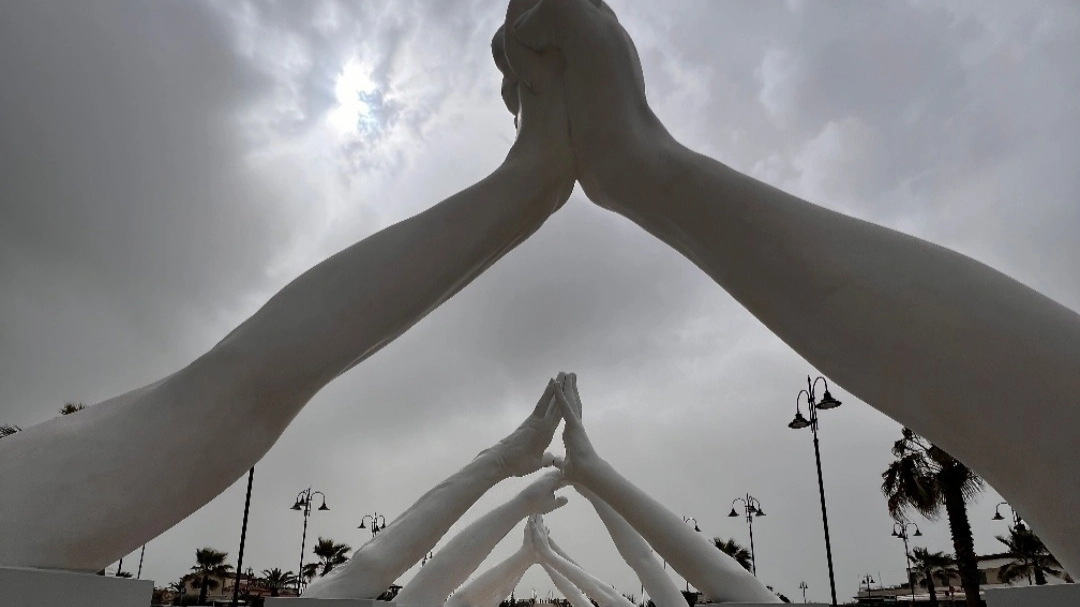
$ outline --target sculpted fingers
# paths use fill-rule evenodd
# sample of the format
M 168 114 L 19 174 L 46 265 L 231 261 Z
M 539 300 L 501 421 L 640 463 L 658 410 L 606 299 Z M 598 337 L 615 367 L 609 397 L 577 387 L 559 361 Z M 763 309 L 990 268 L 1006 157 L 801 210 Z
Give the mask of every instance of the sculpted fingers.
M 505 28 L 501 25 L 492 40 L 491 47 L 493 58 L 498 69 L 503 76 L 500 91 L 501 96 L 508 110 L 517 117 L 520 106 L 517 91 L 518 81 L 506 58 L 505 49 Z

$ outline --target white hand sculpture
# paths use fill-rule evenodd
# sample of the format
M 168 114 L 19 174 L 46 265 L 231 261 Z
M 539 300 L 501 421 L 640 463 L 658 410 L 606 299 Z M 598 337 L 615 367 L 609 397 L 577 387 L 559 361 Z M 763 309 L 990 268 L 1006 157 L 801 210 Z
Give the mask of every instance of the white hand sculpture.
M 549 512 L 567 503 L 565 496 L 555 496 L 553 492 L 563 484 L 561 471 L 555 470 L 545 473 L 509 501 L 476 520 L 451 539 L 417 574 L 396 597 L 396 603 L 401 607 L 442 605 L 451 592 L 462 584 L 488 555 L 498 542 L 520 521 L 529 515 Z
M 494 607 L 511 594 L 526 571 L 538 561 L 538 554 L 532 540 L 527 523 L 522 546 L 512 555 L 462 586 L 446 601 L 445 607 Z M 528 517 L 528 521 L 541 517 L 539 514 Z
M 1080 372 L 1080 315 L 973 259 L 931 243 L 810 204 L 685 148 L 669 134 L 648 106 L 636 50 L 611 10 L 593 0 L 512 0 L 508 14 L 514 22 L 504 26 L 508 68 L 526 82 L 560 83 L 567 108 L 578 178 L 591 200 L 628 217 L 698 266 L 807 361 L 857 397 L 930 440 L 976 471 L 1017 508 L 1068 570 L 1080 573 L 1080 486 L 1060 480 L 1076 477 L 1072 456 L 1080 452 Z M 561 78 L 548 78 L 549 68 L 537 58 L 557 51 L 565 61 Z
M 557 576 L 563 577 L 587 595 L 597 602 L 600 607 L 634 607 L 631 602 L 608 585 L 597 579 L 578 565 L 554 550 L 548 538 L 549 533 L 547 528 L 541 524 L 531 524 L 530 529 L 540 557 L 540 563 L 556 585 L 560 584 Z M 560 587 L 560 591 L 569 599 L 573 593 Z
M 544 451 L 551 441 L 553 433 L 561 417 L 553 399 L 555 381 L 551 379 L 531 414 L 514 432 L 494 446 L 482 453 L 464 468 L 429 491 L 378 535 L 359 549 L 348 562 L 315 581 L 308 588 L 304 596 L 327 598 L 375 598 L 433 547 L 452 525 L 491 487 L 512 474 L 526 474 L 552 462 L 552 456 Z M 538 511 L 553 505 L 550 492 L 546 496 L 541 492 L 528 495 L 535 502 L 526 509 Z
M 566 454 L 563 469 L 566 481 L 585 488 L 612 508 L 680 574 L 712 600 L 720 602 L 780 602 L 777 597 L 748 572 L 685 525 L 682 519 L 622 476 L 595 452 L 582 424 L 580 396 L 576 388 L 576 376 L 568 374 L 569 391 L 563 388 L 567 382 L 555 384 L 555 397 L 563 413 Z
M 613 509 L 585 487 L 578 484 L 575 489 L 590 502 L 605 525 L 618 551 L 625 561 L 636 573 L 643 587 L 657 607 L 683 607 L 687 601 L 655 557 L 652 549 L 642 537 Z

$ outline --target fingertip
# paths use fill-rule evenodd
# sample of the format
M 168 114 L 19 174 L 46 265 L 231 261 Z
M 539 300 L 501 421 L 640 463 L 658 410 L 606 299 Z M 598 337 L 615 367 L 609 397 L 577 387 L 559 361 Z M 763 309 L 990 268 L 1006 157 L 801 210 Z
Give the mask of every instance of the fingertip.
M 549 452 L 545 451 L 541 459 L 541 467 L 550 467 L 555 465 L 557 460 L 556 456 Z

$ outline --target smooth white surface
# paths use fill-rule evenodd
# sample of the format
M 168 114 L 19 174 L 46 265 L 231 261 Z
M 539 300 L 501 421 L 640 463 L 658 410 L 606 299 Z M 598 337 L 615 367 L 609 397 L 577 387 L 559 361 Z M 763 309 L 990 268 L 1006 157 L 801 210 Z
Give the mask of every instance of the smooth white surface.
M 100 576 L 93 574 L 0 567 L 0 605 L 15 607 L 73 607 L 77 606 L 100 607 L 146 607 L 151 601 L 154 584 L 151 580 L 135 580 L 123 578 Z
M 522 547 L 512 555 L 457 589 L 445 603 L 445 607 L 497 607 L 499 603 L 511 594 L 527 570 L 537 563 L 538 555 L 532 543 L 532 537 L 526 528 Z
M 301 409 L 325 385 L 389 343 L 453 295 L 536 230 L 567 198 L 573 186 L 564 105 L 531 104 L 528 91 L 519 94 L 523 99 L 518 137 L 504 163 L 486 179 L 416 216 L 385 229 L 336 254 L 294 280 L 205 355 L 160 381 L 69 415 L 38 424 L 0 441 L 0 565 L 94 572 L 138 548 L 213 499 L 254 465 L 270 448 Z M 181 435 L 175 432 L 193 419 L 214 419 L 202 432 Z M 139 462 L 135 465 L 117 466 L 115 462 Z
M 1080 584 L 1061 584 L 1059 585 L 1033 586 L 1010 588 L 986 589 L 985 598 L 988 607 L 1075 607 L 1080 606 Z
M 579 181 L 591 200 L 632 220 L 698 266 L 803 358 L 852 394 L 945 449 L 979 473 L 1014 506 L 1069 571 L 1080 575 L 1080 490 L 1074 463 L 1080 447 L 1080 315 L 985 265 L 949 249 L 808 203 L 679 145 L 648 106 L 640 62 L 632 42 L 608 7 L 589 0 L 513 0 L 507 14 L 514 17 L 503 33 L 506 57 L 497 65 L 541 92 L 556 91 L 551 103 L 566 104 Z M 556 74 L 537 59 L 558 49 L 565 66 Z
M 442 605 L 454 590 L 468 578 L 490 553 L 495 546 L 522 520 L 530 515 L 547 513 L 565 504 L 567 499 L 562 496 L 556 497 L 552 492 L 561 485 L 562 473 L 558 469 L 545 473 L 510 500 L 475 520 L 457 534 L 424 566 L 396 597 L 396 602 L 403 607 Z
M 652 549 L 642 537 L 617 512 L 586 488 L 578 486 L 577 491 L 590 502 L 606 527 L 619 553 L 628 565 L 633 569 L 651 600 L 659 607 L 685 607 L 687 601 L 669 575 L 665 572 L 661 563 L 655 557 Z
M 419 561 L 475 501 L 494 485 L 508 476 L 528 474 L 552 463 L 554 458 L 546 451 L 561 417 L 552 399 L 555 380 L 551 380 L 529 416 L 515 431 L 420 497 L 407 511 L 394 520 L 378 535 L 355 552 L 349 561 L 312 582 L 304 592 L 304 596 L 326 598 L 376 598 L 403 573 Z M 402 593 L 408 601 L 418 593 L 417 589 L 409 590 L 419 581 L 436 586 L 424 596 L 436 596 L 431 604 L 441 605 L 451 591 L 466 578 L 485 556 L 486 551 L 461 578 L 461 568 L 446 565 L 444 553 L 474 554 L 480 549 L 459 543 L 460 549 L 451 544 L 444 546 Z M 556 483 L 550 480 L 533 484 L 491 517 L 486 532 L 502 528 L 500 539 L 524 516 L 556 505 L 552 492 Z M 478 531 L 469 537 L 481 537 Z M 443 591 L 447 592 L 440 597 L 435 593 Z
M 570 373 L 555 385 L 555 399 L 562 411 L 565 423 L 563 437 L 567 456 L 561 464 L 567 481 L 578 487 L 583 487 L 610 506 L 673 568 L 710 599 L 717 601 L 742 601 L 779 602 L 778 598 L 750 573 L 697 532 L 693 531 L 682 519 L 620 474 L 593 449 L 581 420 L 582 405 L 575 374 Z M 577 580 L 567 575 L 576 584 Z
M 594 607 L 592 603 L 585 594 L 565 577 L 549 566 L 544 568 L 549 578 L 563 596 L 571 605 L 571 607 Z

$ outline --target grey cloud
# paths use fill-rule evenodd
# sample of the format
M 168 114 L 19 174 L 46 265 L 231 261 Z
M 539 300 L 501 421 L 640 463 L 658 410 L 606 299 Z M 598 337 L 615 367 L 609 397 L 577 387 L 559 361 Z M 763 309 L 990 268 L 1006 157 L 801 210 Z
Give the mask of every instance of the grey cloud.
M 19 85 L 0 87 L 0 251 L 0 423 L 28 424 L 46 418 L 66 399 L 98 400 L 154 379 L 191 360 L 293 276 L 329 254 L 466 186 L 496 167 L 513 136 L 487 43 L 503 9 L 476 2 L 344 3 L 251 2 L 242 4 L 79 5 L 60 17 L 43 7 L 22 6 L 0 25 L 0 79 Z M 754 530 L 763 578 L 792 597 L 803 579 L 819 601 L 827 590 L 810 436 L 788 430 L 795 394 L 811 369 L 692 265 L 623 219 L 588 205 L 580 193 L 536 235 L 411 331 L 319 394 L 258 466 L 246 563 L 295 569 L 301 523 L 288 508 L 297 491 L 311 484 L 327 492 L 333 510 L 313 518 L 311 531 L 357 545 L 367 536 L 355 528 L 364 512 L 395 513 L 517 424 L 559 369 L 579 371 L 592 438 L 615 466 L 678 513 L 695 516 L 706 533 L 747 541 L 744 524 L 725 518 L 732 498 L 748 490 L 762 499 L 770 515 Z M 1077 132 L 1071 104 L 1080 88 L 1077 10 L 1067 2 L 1046 2 L 1018 12 L 1007 2 L 862 5 L 697 2 L 615 5 L 641 51 L 651 100 L 671 130 L 687 144 L 817 202 L 948 244 L 1001 268 L 1074 307 L 1080 306 L 1074 227 L 1078 221 Z M 822 445 L 841 595 L 853 593 L 862 572 L 900 582 L 904 566 L 878 489 L 896 424 L 835 388 L 844 405 L 823 421 Z M 161 583 L 180 576 L 202 544 L 236 552 L 243 481 L 147 547 L 147 573 Z M 367 62 L 393 117 L 367 136 L 334 138 L 322 126 L 340 69 L 351 58 Z M 564 547 L 625 593 L 639 590 L 587 506 L 574 500 L 548 521 Z M 971 510 L 978 550 L 994 550 L 991 494 Z M 469 511 L 469 521 L 522 485 L 508 481 Z M 921 525 L 931 548 L 951 549 L 943 525 Z M 519 586 L 519 596 L 549 587 L 535 570 Z M 491 558 L 505 556 L 520 539 L 515 531 Z

